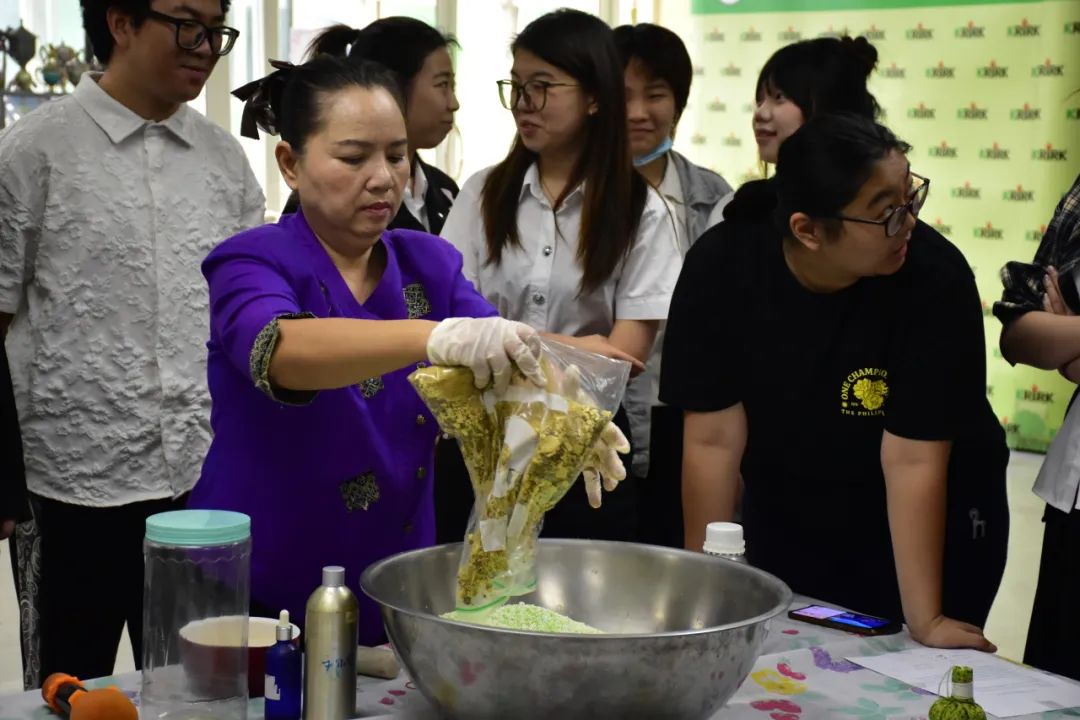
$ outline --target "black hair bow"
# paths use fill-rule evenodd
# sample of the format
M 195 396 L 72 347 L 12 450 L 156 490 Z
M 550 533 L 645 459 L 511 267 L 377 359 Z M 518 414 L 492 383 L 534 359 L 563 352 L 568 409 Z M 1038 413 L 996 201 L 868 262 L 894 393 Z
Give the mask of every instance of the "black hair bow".
M 278 115 L 285 86 L 292 72 L 296 66 L 286 61 L 270 60 L 269 64 L 276 69 L 272 73 L 232 91 L 232 95 L 245 103 L 241 121 L 241 136 L 259 140 L 258 128 L 268 134 L 275 135 L 279 133 Z

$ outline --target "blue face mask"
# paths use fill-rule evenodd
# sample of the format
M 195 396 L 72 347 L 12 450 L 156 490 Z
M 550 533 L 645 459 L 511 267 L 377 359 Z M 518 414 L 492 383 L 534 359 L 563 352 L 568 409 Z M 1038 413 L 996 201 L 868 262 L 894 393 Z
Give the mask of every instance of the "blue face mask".
M 673 145 L 673 141 L 671 137 L 665 137 L 665 139 L 652 151 L 645 155 L 633 157 L 633 165 L 636 167 L 641 167 L 649 164 L 670 151 Z

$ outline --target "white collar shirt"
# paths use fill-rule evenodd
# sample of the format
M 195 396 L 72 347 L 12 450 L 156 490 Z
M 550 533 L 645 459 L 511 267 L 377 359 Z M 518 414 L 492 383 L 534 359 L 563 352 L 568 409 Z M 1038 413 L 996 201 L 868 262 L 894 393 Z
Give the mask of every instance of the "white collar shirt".
M 106 93 L 97 83 L 98 75 L 86 73 L 72 95 L 50 101 L 0 133 L 0 312 L 14 315 L 7 343 L 24 446 L 29 491 L 65 503 L 102 507 L 180 496 L 195 484 L 209 443 L 209 396 L 206 383 L 208 299 L 199 264 L 220 240 L 264 221 L 264 197 L 237 139 L 185 105 L 163 122 L 146 121 Z
M 403 201 L 407 209 L 429 233 L 431 227 L 426 206 L 426 195 L 429 187 L 427 178 L 421 163 L 417 162 L 414 167 L 412 181 L 406 184 L 403 197 Z
M 581 185 L 569 194 L 555 213 L 542 188 L 536 163 L 526 173 L 520 192 L 517 222 L 521 246 L 505 246 L 499 263 L 486 263 L 487 252 L 481 207 L 481 192 L 490 168 L 468 179 L 448 215 L 442 234 L 464 255 L 463 273 L 505 318 L 521 321 L 541 331 L 576 336 L 595 334 L 610 335 L 616 320 L 665 320 L 681 266 L 681 257 L 662 198 L 650 188 L 633 247 L 605 283 L 586 295 L 579 292 L 583 271 L 577 257 L 584 191 Z

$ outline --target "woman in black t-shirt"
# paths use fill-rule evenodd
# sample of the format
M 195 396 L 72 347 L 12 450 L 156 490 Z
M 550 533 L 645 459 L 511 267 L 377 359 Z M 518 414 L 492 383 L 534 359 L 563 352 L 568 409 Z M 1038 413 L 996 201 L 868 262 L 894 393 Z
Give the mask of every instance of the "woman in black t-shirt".
M 662 365 L 661 400 L 684 410 L 683 502 L 687 548 L 701 549 L 706 523 L 732 517 L 740 469 L 746 485 L 742 508 L 750 563 L 783 577 L 795 591 L 865 612 L 906 620 L 915 638 L 932 646 L 993 648 L 981 632 L 1004 570 L 1008 525 L 1004 475 L 1008 459 L 1004 435 L 985 397 L 985 349 L 981 305 L 971 269 L 959 251 L 932 228 L 916 221 L 930 183 L 911 171 L 904 144 L 885 128 L 855 116 L 820 116 L 812 119 L 781 145 L 776 178 L 743 186 L 728 209 L 725 222 L 705 234 L 689 253 L 672 302 Z

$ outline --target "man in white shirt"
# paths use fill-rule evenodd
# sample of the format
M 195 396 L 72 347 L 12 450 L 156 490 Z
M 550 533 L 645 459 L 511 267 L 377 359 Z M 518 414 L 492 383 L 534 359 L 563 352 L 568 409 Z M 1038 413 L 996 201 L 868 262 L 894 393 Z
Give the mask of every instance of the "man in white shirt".
M 206 386 L 207 294 L 199 271 L 202 258 L 223 238 L 264 221 L 264 198 L 237 140 L 185 104 L 199 95 L 219 57 L 231 49 L 238 32 L 224 25 L 229 0 L 82 0 L 84 26 L 105 73 L 84 75 L 74 94 L 47 103 L 0 134 L 0 330 L 7 333 L 34 522 L 16 531 L 26 685 L 35 686 L 56 670 L 87 678 L 111 675 L 123 626 L 127 623 L 137 663 L 142 657 L 142 539 L 147 515 L 179 508 L 197 479 L 209 439 L 209 398 Z

